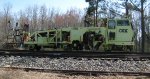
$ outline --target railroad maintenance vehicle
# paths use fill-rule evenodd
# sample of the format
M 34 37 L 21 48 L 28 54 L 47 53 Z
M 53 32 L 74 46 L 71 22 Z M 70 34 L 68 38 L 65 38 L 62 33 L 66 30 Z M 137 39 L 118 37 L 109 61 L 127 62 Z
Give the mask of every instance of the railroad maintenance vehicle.
M 96 50 L 111 51 L 115 50 L 124 51 L 133 51 L 134 47 L 134 32 L 132 28 L 132 25 L 130 20 L 126 18 L 122 19 L 110 19 L 106 18 L 108 19 L 101 19 L 101 21 L 98 26 L 99 27 L 90 26 L 92 27 L 66 27 L 57 29 L 53 29 L 42 31 L 37 31 L 33 33 L 30 35 L 26 34 L 24 38 L 24 45 L 27 49 L 34 50 L 34 49 L 39 50 L 42 48 L 62 49 L 65 50 Z

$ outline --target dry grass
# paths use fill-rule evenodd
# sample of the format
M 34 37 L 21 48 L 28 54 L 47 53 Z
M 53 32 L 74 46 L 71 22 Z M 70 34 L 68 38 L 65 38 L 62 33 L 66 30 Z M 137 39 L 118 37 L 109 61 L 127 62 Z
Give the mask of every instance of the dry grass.
M 71 76 L 62 74 L 52 73 L 48 73 L 34 72 L 31 71 L 27 72 L 20 70 L 3 69 L 0 69 L 0 79 L 150 79 L 150 78 L 146 77 L 142 77 L 130 76 L 124 76 L 126 77 L 122 76 L 100 76 L 96 77 L 92 76 Z

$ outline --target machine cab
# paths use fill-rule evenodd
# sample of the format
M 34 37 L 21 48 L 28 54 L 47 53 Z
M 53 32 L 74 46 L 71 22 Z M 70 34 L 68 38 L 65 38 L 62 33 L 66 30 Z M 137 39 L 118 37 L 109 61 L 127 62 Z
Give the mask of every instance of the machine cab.
M 120 44 L 118 43 L 123 44 L 126 42 L 131 42 L 133 39 L 134 33 L 131 26 L 131 22 L 127 19 L 109 19 L 107 23 L 108 23 L 107 26 L 108 30 L 107 31 L 107 38 L 108 36 L 107 40 L 108 42 L 113 44 L 117 43 Z

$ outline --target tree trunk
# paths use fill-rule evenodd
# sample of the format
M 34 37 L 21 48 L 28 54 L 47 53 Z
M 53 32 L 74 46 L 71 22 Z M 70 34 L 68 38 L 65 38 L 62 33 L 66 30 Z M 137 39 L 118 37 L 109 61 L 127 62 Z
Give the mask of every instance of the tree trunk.
M 143 6 L 144 0 L 141 0 L 141 24 L 142 36 L 142 48 L 141 50 L 144 54 L 145 46 L 145 31 L 144 18 L 144 10 Z

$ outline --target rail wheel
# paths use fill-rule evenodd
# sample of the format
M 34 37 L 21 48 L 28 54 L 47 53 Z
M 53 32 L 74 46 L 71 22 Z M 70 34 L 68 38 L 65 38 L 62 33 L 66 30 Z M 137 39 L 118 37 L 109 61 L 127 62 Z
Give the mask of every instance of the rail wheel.
M 129 52 L 133 52 L 133 46 L 127 46 L 127 48 Z
M 72 49 L 75 50 L 82 50 L 83 49 L 83 45 L 78 41 L 73 41 L 72 44 Z
M 64 50 L 71 50 L 72 48 L 71 44 L 70 44 L 63 46 Z
M 39 51 L 41 50 L 41 46 L 35 46 L 35 48 L 38 52 Z
M 34 50 L 34 46 L 33 45 L 29 45 L 28 48 L 30 50 Z

